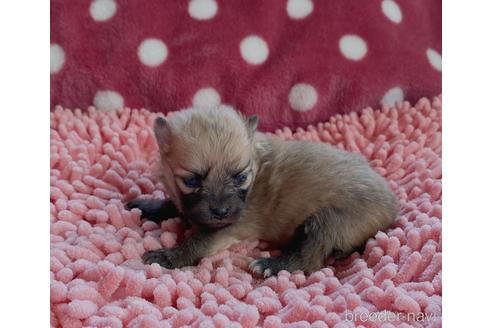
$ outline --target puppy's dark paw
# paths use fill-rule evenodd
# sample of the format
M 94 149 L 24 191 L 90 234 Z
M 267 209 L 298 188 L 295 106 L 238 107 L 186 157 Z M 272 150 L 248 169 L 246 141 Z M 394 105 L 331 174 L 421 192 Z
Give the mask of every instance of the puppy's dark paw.
M 338 249 L 333 249 L 331 256 L 335 259 L 340 260 L 338 259 L 343 259 L 351 255 L 353 253 L 350 251 L 345 251 Z
M 147 264 L 157 263 L 163 267 L 170 269 L 172 269 L 180 267 L 177 259 L 180 258 L 179 257 L 175 249 L 159 249 L 145 252 L 142 257 L 144 263 Z
M 250 263 L 249 267 L 252 272 L 265 278 L 275 275 L 282 270 L 286 270 L 288 269 L 285 264 L 282 257 L 271 257 L 269 258 L 262 258 L 255 260 Z
M 163 210 L 164 204 L 164 200 L 155 199 L 151 199 L 137 198 L 125 204 L 126 209 L 130 210 L 134 208 L 140 209 L 142 213 L 142 217 L 156 222 L 162 221 Z

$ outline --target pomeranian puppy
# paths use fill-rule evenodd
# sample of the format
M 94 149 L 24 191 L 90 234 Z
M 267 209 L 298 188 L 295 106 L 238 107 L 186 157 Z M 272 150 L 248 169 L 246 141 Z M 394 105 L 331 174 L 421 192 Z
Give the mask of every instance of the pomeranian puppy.
M 257 132 L 258 119 L 256 115 L 246 118 L 227 105 L 214 108 L 192 108 L 177 112 L 167 119 L 159 117 L 155 120 L 154 131 L 159 148 L 160 175 L 170 199 L 162 200 L 137 198 L 127 204 L 127 208 L 140 208 L 142 216 L 157 222 L 178 216 L 189 223 L 199 226 L 197 232 L 176 248 L 148 251 L 142 256 L 145 263 L 158 263 L 165 268 L 177 268 L 196 264 L 200 259 L 227 248 L 232 244 L 246 239 L 266 241 L 281 248 L 282 255 L 275 257 L 257 259 L 250 264 L 251 271 L 266 277 L 277 274 L 280 270 L 312 272 L 323 267 L 324 261 L 329 255 L 339 258 L 346 256 L 365 244 L 366 240 L 390 225 L 398 211 L 396 199 L 383 178 L 371 169 L 366 160 L 360 155 L 340 150 L 322 143 L 283 140 L 273 135 Z

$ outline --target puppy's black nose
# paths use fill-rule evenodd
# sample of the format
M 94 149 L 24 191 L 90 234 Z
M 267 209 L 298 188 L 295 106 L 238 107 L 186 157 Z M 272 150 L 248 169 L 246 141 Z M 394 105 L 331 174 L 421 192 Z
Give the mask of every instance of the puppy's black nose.
M 223 207 L 211 207 L 210 210 L 214 216 L 218 217 L 219 218 L 223 218 L 227 216 L 229 212 L 229 208 Z

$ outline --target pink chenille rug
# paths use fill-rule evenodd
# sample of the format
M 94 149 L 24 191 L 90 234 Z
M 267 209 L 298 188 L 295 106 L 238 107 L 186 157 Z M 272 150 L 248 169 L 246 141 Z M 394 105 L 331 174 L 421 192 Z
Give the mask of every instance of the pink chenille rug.
M 324 269 L 311 274 L 281 272 L 276 278 L 256 279 L 246 270 L 249 260 L 276 252 L 262 242 L 244 242 L 212 257 L 203 259 L 198 266 L 176 270 L 166 270 L 157 265 L 143 265 L 140 258 L 144 251 L 161 247 L 173 247 L 186 233 L 178 218 L 167 221 L 160 226 L 152 222 L 141 222 L 139 210 L 126 211 L 122 202 L 140 195 L 164 196 L 165 190 L 152 174 L 156 146 L 152 132 L 152 124 L 156 114 L 143 110 L 123 110 L 103 112 L 90 107 L 87 112 L 57 108 L 51 114 L 51 307 L 51 326 L 56 327 L 379 327 L 441 327 L 441 250 L 441 96 L 432 100 L 422 99 L 413 106 L 406 102 L 380 110 L 364 109 L 359 114 L 335 115 L 327 122 L 294 131 L 287 128 L 275 132 L 283 138 L 307 140 L 332 144 L 347 150 L 361 153 L 368 158 L 373 168 L 385 177 L 400 200 L 401 211 L 393 226 L 368 241 L 363 254 L 354 253 L 350 258 L 335 262 L 330 259 Z

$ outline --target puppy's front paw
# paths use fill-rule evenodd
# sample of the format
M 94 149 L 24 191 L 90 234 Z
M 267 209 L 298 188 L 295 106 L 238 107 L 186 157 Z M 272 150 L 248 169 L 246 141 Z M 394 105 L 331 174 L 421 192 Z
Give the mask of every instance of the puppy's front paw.
M 280 271 L 286 269 L 283 264 L 282 257 L 271 257 L 269 258 L 262 258 L 255 260 L 250 263 L 249 267 L 252 272 L 265 278 L 275 275 Z
M 133 200 L 126 203 L 125 207 L 129 210 L 136 208 L 142 211 L 142 218 L 151 219 L 149 220 L 155 221 L 159 220 L 162 213 L 161 213 L 163 205 L 164 200 L 152 199 L 138 198 Z
M 179 264 L 177 260 L 177 253 L 175 249 L 159 249 L 145 252 L 142 257 L 144 263 L 147 264 L 157 263 L 163 267 L 170 269 L 178 268 Z

